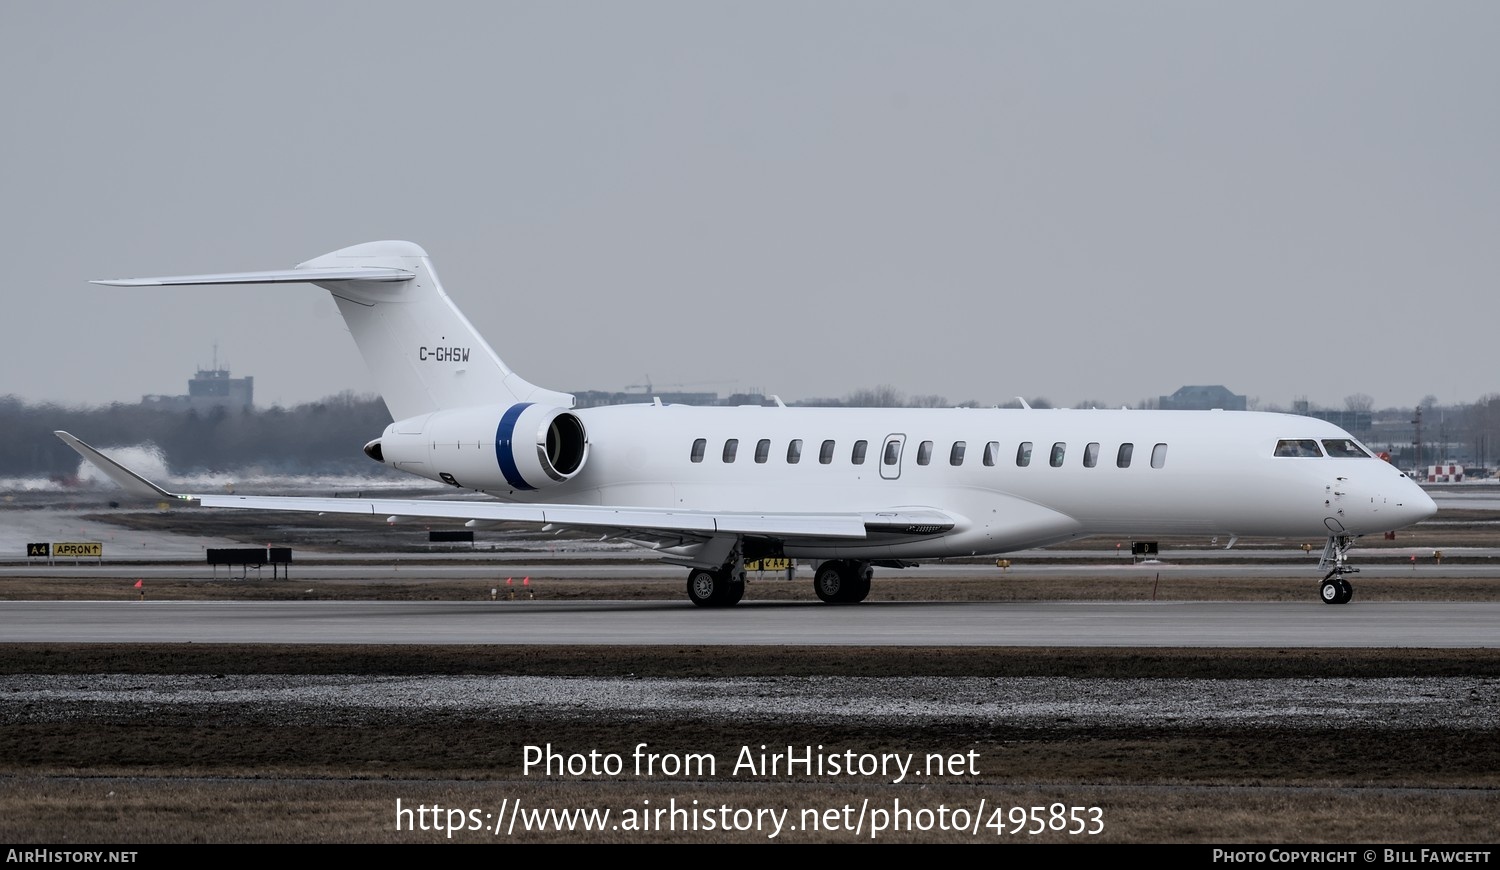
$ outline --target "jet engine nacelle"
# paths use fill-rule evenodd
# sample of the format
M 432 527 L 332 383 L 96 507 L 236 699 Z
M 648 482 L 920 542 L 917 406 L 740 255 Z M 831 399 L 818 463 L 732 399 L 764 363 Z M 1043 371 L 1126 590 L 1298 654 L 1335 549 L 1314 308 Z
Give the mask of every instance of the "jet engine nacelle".
M 554 486 L 573 478 L 582 468 L 588 455 L 588 436 L 580 419 L 565 409 L 528 403 L 508 406 L 485 406 L 444 410 L 391 423 L 381 438 L 364 446 L 366 454 L 397 469 L 465 488 L 490 491 L 528 491 Z

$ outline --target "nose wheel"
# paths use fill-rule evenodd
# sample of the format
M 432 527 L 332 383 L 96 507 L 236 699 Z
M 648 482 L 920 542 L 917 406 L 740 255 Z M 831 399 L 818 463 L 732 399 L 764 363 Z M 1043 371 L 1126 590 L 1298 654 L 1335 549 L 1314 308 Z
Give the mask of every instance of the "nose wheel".
M 1332 577 L 1324 580 L 1320 588 L 1320 597 L 1323 602 L 1329 604 L 1345 604 L 1353 597 L 1352 585 L 1342 577 Z
M 1360 570 L 1347 564 L 1347 556 L 1354 540 L 1352 536 L 1329 536 L 1320 563 L 1320 568 L 1329 567 L 1320 587 L 1320 599 L 1327 604 L 1346 604 L 1353 598 L 1353 588 L 1344 575 L 1356 573 Z

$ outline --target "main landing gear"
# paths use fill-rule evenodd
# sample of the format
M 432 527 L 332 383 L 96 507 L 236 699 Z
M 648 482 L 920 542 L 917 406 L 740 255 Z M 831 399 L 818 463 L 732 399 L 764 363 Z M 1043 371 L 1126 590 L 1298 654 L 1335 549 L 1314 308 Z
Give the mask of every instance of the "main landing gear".
M 691 570 L 687 582 L 688 595 L 693 604 L 702 607 L 727 607 L 735 605 L 742 599 L 745 589 L 745 571 L 732 565 L 712 570 L 699 568 Z
M 1360 569 L 1347 565 L 1347 554 L 1353 543 L 1353 537 L 1347 535 L 1329 536 L 1318 567 L 1332 566 L 1323 579 L 1320 589 L 1321 600 L 1327 604 L 1346 604 L 1353 598 L 1353 588 L 1344 575 L 1356 572 Z
M 829 604 L 852 604 L 865 600 L 870 592 L 873 568 L 869 562 L 850 560 L 832 560 L 820 563 L 814 573 L 813 586 L 819 599 Z M 743 597 L 745 590 L 745 572 L 739 559 L 728 565 L 715 569 L 695 568 L 690 571 L 687 582 L 688 598 L 696 605 L 702 607 L 728 607 L 737 604 Z
M 833 604 L 846 604 L 862 602 L 869 595 L 874 568 L 867 562 L 848 560 L 833 560 L 821 563 L 814 572 L 814 591 L 823 602 Z

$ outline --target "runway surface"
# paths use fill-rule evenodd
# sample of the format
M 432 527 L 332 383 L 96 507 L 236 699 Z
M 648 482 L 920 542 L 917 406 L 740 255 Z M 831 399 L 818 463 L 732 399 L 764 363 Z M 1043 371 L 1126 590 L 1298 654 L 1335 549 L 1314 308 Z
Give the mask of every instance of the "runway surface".
M 1340 606 L 1309 602 L 874 602 L 844 607 L 798 602 L 749 602 L 724 610 L 699 609 L 684 601 L 507 602 L 183 601 L 6 602 L 0 606 L 0 642 L 334 644 L 577 644 L 927 646 L 1366 648 L 1500 648 L 1500 602 L 1358 602 Z

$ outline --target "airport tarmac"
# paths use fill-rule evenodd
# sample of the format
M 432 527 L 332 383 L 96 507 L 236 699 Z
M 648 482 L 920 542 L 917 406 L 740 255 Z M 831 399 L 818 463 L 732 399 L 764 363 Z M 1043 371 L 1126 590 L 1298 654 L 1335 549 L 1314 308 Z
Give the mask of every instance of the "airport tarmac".
M 1500 648 L 1500 602 L 1359 602 L 1338 606 L 1306 602 L 870 602 L 847 608 L 800 602 L 743 602 L 735 608 L 704 610 L 684 601 L 407 601 L 11 601 L 0 607 L 0 642 L 52 643 L 441 644 L 591 645 L 761 645 L 934 646 L 1352 648 Z
M 368 783 L 391 783 L 408 800 L 453 800 L 448 788 L 490 789 L 462 798 L 477 805 L 523 795 L 585 806 L 670 797 L 723 799 L 728 783 L 519 781 L 520 743 L 543 739 L 576 752 L 647 744 L 732 758 L 742 744 L 973 750 L 984 760 L 985 778 L 952 794 L 925 783 L 919 792 L 844 780 L 794 790 L 797 805 L 861 798 L 949 803 L 1043 782 L 1041 800 L 1104 807 L 1112 838 L 1147 842 L 1437 839 L 1492 842 L 1496 710 L 1491 650 L 1500 648 L 1500 601 L 1379 600 L 1400 578 L 1464 578 L 1486 586 L 1499 572 L 1484 532 L 1470 536 L 1480 547 L 1447 549 L 1443 564 L 1426 548 L 1358 550 L 1366 596 L 1334 608 L 1316 600 L 1317 556 L 1294 549 L 1164 549 L 1162 561 L 1136 565 L 1113 552 L 1112 541 L 1084 550 L 1028 551 L 1004 572 L 991 561 L 878 570 L 876 591 L 886 584 L 924 598 L 939 586 L 1063 590 L 1101 578 L 1151 594 L 1174 578 L 1248 590 L 1255 600 L 871 600 L 853 608 L 824 605 L 811 599 L 806 566 L 794 581 L 755 581 L 762 595 L 795 587 L 802 600 L 752 599 L 724 611 L 695 608 L 685 600 L 423 600 L 440 589 L 481 596 L 508 575 L 542 577 L 544 593 L 626 587 L 629 578 L 660 578 L 645 584 L 650 599 L 680 593 L 685 569 L 640 559 L 615 545 L 544 542 L 528 553 L 297 550 L 291 580 L 230 581 L 207 567 L 203 548 L 245 545 L 213 537 L 99 523 L 69 508 L 0 529 L 12 539 L 106 541 L 106 561 L 46 566 L 0 562 L 0 580 L 41 590 L 53 579 L 88 599 L 0 601 L 0 637 L 20 670 L 0 678 L 0 725 L 11 751 L 14 829 L 44 840 L 63 832 L 102 840 L 173 840 L 188 825 L 207 841 L 355 838 L 412 841 L 387 829 L 392 796 L 365 793 Z M 344 828 L 289 832 L 285 806 L 340 805 L 351 821 Z M 758 804 L 775 801 L 792 785 L 757 782 L 738 799 Z M 169 589 L 191 600 L 137 599 L 133 577 L 164 597 Z M 76 772 L 85 771 L 101 790 L 79 794 Z M 1274 585 L 1300 600 L 1266 600 L 1261 590 Z M 419 600 L 369 600 L 394 588 Z M 270 781 L 280 793 L 251 795 Z M 122 796 L 140 810 L 122 816 Z

